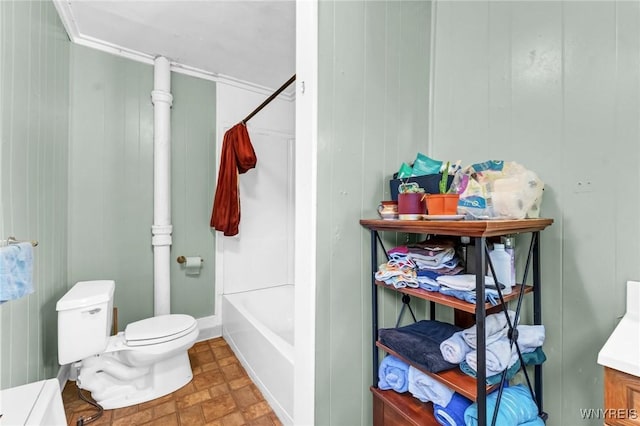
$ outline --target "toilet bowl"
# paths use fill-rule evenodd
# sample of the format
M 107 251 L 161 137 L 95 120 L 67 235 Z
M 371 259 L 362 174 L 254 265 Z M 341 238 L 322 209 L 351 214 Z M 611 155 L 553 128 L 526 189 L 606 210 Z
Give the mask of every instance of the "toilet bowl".
M 175 314 L 158 316 L 130 323 L 123 331 L 114 336 L 109 335 L 112 325 L 114 281 L 79 281 L 57 302 L 58 320 L 58 355 L 60 365 L 73 363 L 72 367 L 77 369 L 77 383 L 80 388 L 90 391 L 94 400 L 106 409 L 120 408 L 148 401 L 170 393 L 189 383 L 193 377 L 187 351 L 195 342 L 199 333 L 196 320 L 188 315 Z

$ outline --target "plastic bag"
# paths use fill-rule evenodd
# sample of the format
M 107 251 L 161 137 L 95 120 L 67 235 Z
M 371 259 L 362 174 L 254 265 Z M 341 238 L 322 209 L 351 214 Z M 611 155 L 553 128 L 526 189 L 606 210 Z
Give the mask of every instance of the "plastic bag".
M 528 170 L 517 162 L 491 161 L 474 164 L 457 173 L 452 183 L 453 191 L 457 192 L 460 196 L 458 207 L 458 213 L 477 219 L 518 219 L 539 217 L 542 196 L 544 184 L 533 171 Z
M 413 176 L 421 176 L 425 175 L 438 174 L 442 170 L 443 162 L 439 160 L 435 160 L 421 153 L 418 153 L 415 160 L 413 164 Z

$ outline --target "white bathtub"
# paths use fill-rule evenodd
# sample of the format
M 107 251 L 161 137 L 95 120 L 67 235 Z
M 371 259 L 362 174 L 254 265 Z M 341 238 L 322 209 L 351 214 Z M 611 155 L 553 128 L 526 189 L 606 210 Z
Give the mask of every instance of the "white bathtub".
M 224 295 L 222 302 L 222 322 L 223 336 L 283 424 L 293 425 L 294 349 L 293 345 L 294 285 L 283 285 L 268 288 Z

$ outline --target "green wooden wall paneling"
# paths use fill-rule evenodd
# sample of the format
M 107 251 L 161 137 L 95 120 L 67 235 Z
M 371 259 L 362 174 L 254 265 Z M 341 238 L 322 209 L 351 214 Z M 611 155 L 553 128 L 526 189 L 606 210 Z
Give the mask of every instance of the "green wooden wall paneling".
M 582 424 L 601 424 L 599 419 L 582 420 L 579 409 L 602 408 L 602 368 L 596 362 L 598 352 L 624 311 L 626 280 L 638 278 L 637 266 L 639 225 L 634 213 L 640 200 L 636 190 L 614 182 L 638 182 L 638 140 L 640 33 L 640 8 L 638 2 L 499 2 L 478 2 L 440 2 L 436 4 L 432 125 L 432 152 L 436 158 L 461 158 L 467 163 L 497 158 L 516 161 L 537 172 L 546 184 L 542 214 L 555 219 L 554 225 L 542 233 L 543 315 L 548 335 L 544 347 L 548 357 L 545 367 L 545 408 L 550 414 L 549 425 Z M 578 181 L 590 183 L 586 191 L 578 186 Z
M 319 3 L 319 72 L 318 203 L 317 244 L 318 274 L 316 344 L 323 351 L 316 364 L 316 423 L 342 425 L 371 424 L 371 360 L 369 233 L 358 225 L 359 218 L 375 216 L 378 201 L 389 198 L 389 179 L 403 161 L 412 161 L 418 151 L 427 149 L 428 125 L 429 44 L 430 2 L 334 2 L 328 1 Z M 398 298 L 392 294 L 380 299 L 383 324 L 393 325 L 399 311 Z M 383 237 L 392 245 L 405 237 L 388 234 Z M 361 401 L 354 409 L 353 400 Z
M 115 305 L 119 308 L 119 327 L 153 315 L 153 251 L 151 243 L 151 226 L 153 222 L 153 106 L 149 97 L 153 86 L 153 70 L 150 66 L 78 46 L 73 46 L 73 69 L 72 128 L 70 184 L 70 283 L 92 279 L 116 279 Z M 172 284 L 172 312 L 189 314 L 199 318 L 213 314 L 213 235 L 208 225 L 214 182 L 215 86 L 213 82 L 173 74 L 172 139 L 172 219 L 175 244 L 172 248 L 171 270 Z M 179 255 L 199 255 L 206 259 L 200 276 L 187 276 L 175 259 Z
M 209 223 L 216 180 L 215 169 L 215 106 L 216 92 L 215 83 L 174 73 L 172 77 L 172 90 L 174 97 L 172 112 L 172 205 L 173 240 L 171 252 L 171 308 L 173 313 L 187 313 L 199 319 L 214 314 L 214 232 L 209 228 Z M 178 255 L 191 256 L 201 256 L 204 260 L 200 275 L 186 275 L 184 269 L 175 261 Z
M 153 109 L 150 98 L 153 82 L 153 67 L 83 47 L 74 45 L 72 49 L 72 89 L 71 112 L 69 231 L 69 285 L 85 280 L 112 279 L 116 282 L 114 304 L 119 310 L 119 328 L 123 328 L 127 323 L 153 315 L 153 266 L 150 229 L 153 221 Z
M 38 240 L 40 244 L 34 250 L 34 281 L 35 293 L 24 298 L 0 305 L 0 389 L 55 376 L 58 370 L 57 357 L 57 337 L 55 303 L 66 290 L 67 278 L 67 172 L 69 93 L 69 42 L 52 3 L 5 1 L 0 3 L 0 118 L 1 122 L 0 165 L 0 240 L 14 234 L 17 238 Z

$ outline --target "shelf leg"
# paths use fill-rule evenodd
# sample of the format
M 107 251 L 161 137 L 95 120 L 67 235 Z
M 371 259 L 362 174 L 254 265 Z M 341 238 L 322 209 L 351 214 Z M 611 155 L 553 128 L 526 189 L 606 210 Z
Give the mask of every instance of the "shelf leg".
M 479 425 L 486 425 L 486 342 L 485 319 L 486 315 L 485 306 L 485 288 L 484 281 L 486 273 L 486 237 L 475 237 L 475 261 L 476 283 L 476 307 L 475 311 L 476 315 L 477 363 L 477 395 L 478 419 Z
M 542 324 L 542 315 L 541 308 L 542 304 L 541 293 L 540 251 L 540 231 L 533 233 L 534 242 L 533 253 L 533 275 L 534 309 L 534 324 L 538 325 Z M 540 414 L 543 414 L 543 388 L 542 365 L 536 365 L 534 369 L 536 400 Z
M 371 246 L 371 288 L 372 300 L 371 304 L 372 312 L 372 374 L 373 387 L 377 387 L 378 381 L 378 375 L 379 355 L 376 343 L 378 336 L 378 300 L 377 287 L 375 283 L 375 273 L 378 269 L 377 242 L 379 239 L 378 232 L 372 229 L 371 234 L 370 248 Z

